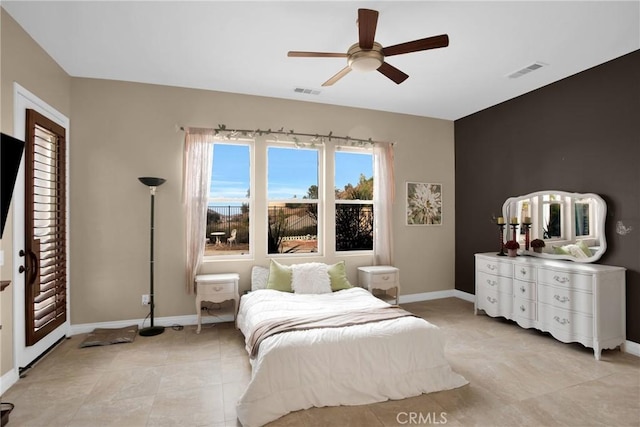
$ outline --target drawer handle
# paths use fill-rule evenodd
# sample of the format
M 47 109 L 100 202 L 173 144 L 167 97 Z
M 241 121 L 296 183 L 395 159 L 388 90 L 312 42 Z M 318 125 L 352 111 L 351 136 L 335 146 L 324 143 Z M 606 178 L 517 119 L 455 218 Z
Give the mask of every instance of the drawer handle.
M 525 276 L 527 272 L 524 268 L 520 270 L 521 274 L 524 276 Z
M 214 289 L 214 291 L 218 292 L 224 289 L 224 287 L 220 286 L 216 286 L 212 289 Z
M 497 301 L 497 299 L 489 297 L 488 295 L 487 298 L 487 302 L 488 300 L 491 304 L 495 304 Z
M 570 321 L 568 319 L 564 318 L 561 320 L 560 320 L 559 316 L 554 316 L 554 320 L 560 324 L 563 325 L 570 324 Z
M 567 302 L 571 300 L 569 298 L 565 296 L 561 297 L 560 296 L 556 294 L 553 298 L 562 303 L 566 303 Z
M 523 313 L 525 311 L 525 307 L 522 305 L 521 304 L 520 309 Z
M 560 277 L 556 275 L 555 277 L 554 275 L 554 280 L 555 280 L 560 283 L 567 283 L 571 280 L 569 278 L 565 277 Z
M 382 280 L 389 280 L 390 277 L 388 276 L 382 276 Z
M 497 269 L 497 266 L 491 264 L 487 264 L 487 267 L 488 269 L 493 271 Z
M 526 288 L 523 286 L 521 286 L 520 289 L 522 293 L 525 293 L 526 292 Z
M 497 285 L 497 281 L 493 281 L 489 279 L 487 279 L 487 283 L 491 286 L 495 286 Z

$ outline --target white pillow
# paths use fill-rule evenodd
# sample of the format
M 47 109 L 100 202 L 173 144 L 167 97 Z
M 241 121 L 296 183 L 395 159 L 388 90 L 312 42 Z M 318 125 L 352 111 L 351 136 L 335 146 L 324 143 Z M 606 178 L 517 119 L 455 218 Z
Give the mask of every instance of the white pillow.
M 327 265 L 323 263 L 318 263 L 312 262 L 314 263 L 292 264 L 292 281 L 291 286 L 294 293 L 305 294 L 311 294 L 332 293 L 331 284 Z
M 269 273 L 269 268 L 264 267 L 260 266 L 255 266 L 252 268 L 251 281 L 251 290 L 253 291 L 262 289 L 266 289 Z

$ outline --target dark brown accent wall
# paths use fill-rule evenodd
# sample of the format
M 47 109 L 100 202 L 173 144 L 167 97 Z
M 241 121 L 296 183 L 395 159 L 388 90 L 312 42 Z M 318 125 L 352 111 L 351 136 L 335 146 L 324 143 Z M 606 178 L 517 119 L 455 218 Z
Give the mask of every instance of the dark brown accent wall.
M 456 289 L 474 294 L 474 253 L 499 250 L 497 228 L 492 222 L 492 216 L 499 216 L 503 202 L 509 197 L 536 191 L 554 189 L 575 192 L 591 192 L 601 195 L 608 204 L 606 226 L 607 252 L 597 263 L 626 267 L 627 339 L 640 344 L 640 50 L 634 52 L 516 98 L 455 121 L 456 209 Z M 633 230 L 624 236 L 615 232 L 618 220 Z

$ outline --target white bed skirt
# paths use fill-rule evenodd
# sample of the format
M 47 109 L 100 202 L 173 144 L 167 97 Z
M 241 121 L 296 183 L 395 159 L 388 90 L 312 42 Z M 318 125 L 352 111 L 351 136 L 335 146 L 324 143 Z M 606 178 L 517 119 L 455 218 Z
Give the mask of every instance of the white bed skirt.
M 468 384 L 465 379 L 452 371 L 444 356 L 444 337 L 440 329 L 421 318 L 405 317 L 396 319 L 340 328 L 316 329 L 283 333 L 269 337 L 262 342 L 258 355 L 252 362 L 252 379 L 237 403 L 238 418 L 244 427 L 262 426 L 290 412 L 314 407 L 367 404 L 455 388 Z M 330 312 L 336 310 L 387 305 L 360 287 L 328 294 L 312 295 L 298 295 L 270 290 L 255 291 L 242 297 L 238 319 L 238 326 L 246 337 L 257 323 L 265 319 L 285 314 Z

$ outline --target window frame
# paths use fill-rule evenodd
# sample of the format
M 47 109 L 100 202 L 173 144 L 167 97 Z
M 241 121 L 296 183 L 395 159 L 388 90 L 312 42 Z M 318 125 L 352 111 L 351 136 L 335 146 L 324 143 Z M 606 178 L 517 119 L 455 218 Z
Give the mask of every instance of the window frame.
M 337 189 L 335 180 L 337 171 L 336 164 L 336 158 L 338 153 L 343 152 L 360 154 L 365 155 L 370 155 L 372 166 L 371 170 L 374 184 L 375 182 L 374 153 L 372 148 L 356 147 L 340 145 L 336 145 L 332 151 L 333 161 L 333 169 L 331 175 L 333 198 L 333 208 L 332 215 L 334 220 L 333 245 L 335 253 L 341 256 L 352 255 L 367 255 L 372 253 L 375 246 L 375 218 L 374 220 L 372 249 L 344 250 L 337 250 L 336 222 L 335 224 L 337 208 L 337 204 L 371 205 L 372 213 L 374 212 L 375 206 L 374 202 L 375 198 L 374 193 L 371 200 L 355 199 L 339 199 L 335 198 L 335 189 Z M 373 190 L 375 192 L 375 183 Z
M 213 179 L 213 160 L 215 160 L 215 145 L 241 145 L 248 146 L 249 150 L 249 198 L 219 198 L 211 197 L 210 185 L 209 188 L 209 196 L 207 200 L 207 207 L 212 204 L 237 203 L 242 203 L 247 202 L 249 206 L 249 248 L 248 252 L 244 254 L 212 255 L 203 254 L 203 262 L 208 262 L 238 260 L 252 260 L 255 256 L 255 182 L 255 139 L 245 138 L 230 140 L 216 138 L 213 142 L 212 157 L 213 155 L 211 174 L 211 179 Z M 205 228 L 205 238 L 207 238 L 206 233 Z
M 326 176 L 325 165 L 326 146 L 323 144 L 309 146 L 305 145 L 299 145 L 294 142 L 285 142 L 273 140 L 267 140 L 265 143 L 265 162 L 264 167 L 265 175 L 264 179 L 265 185 L 265 198 L 264 225 L 265 235 L 261 236 L 267 243 L 265 253 L 265 257 L 284 258 L 289 258 L 315 256 L 325 256 L 324 245 L 326 240 L 324 231 L 325 217 L 324 200 L 325 188 L 324 184 Z M 269 148 L 277 148 L 295 150 L 315 150 L 317 153 L 317 175 L 318 199 L 287 198 L 269 199 Z M 269 210 L 271 203 L 293 204 L 300 203 L 315 203 L 317 207 L 317 221 L 316 226 L 317 252 L 268 253 Z

